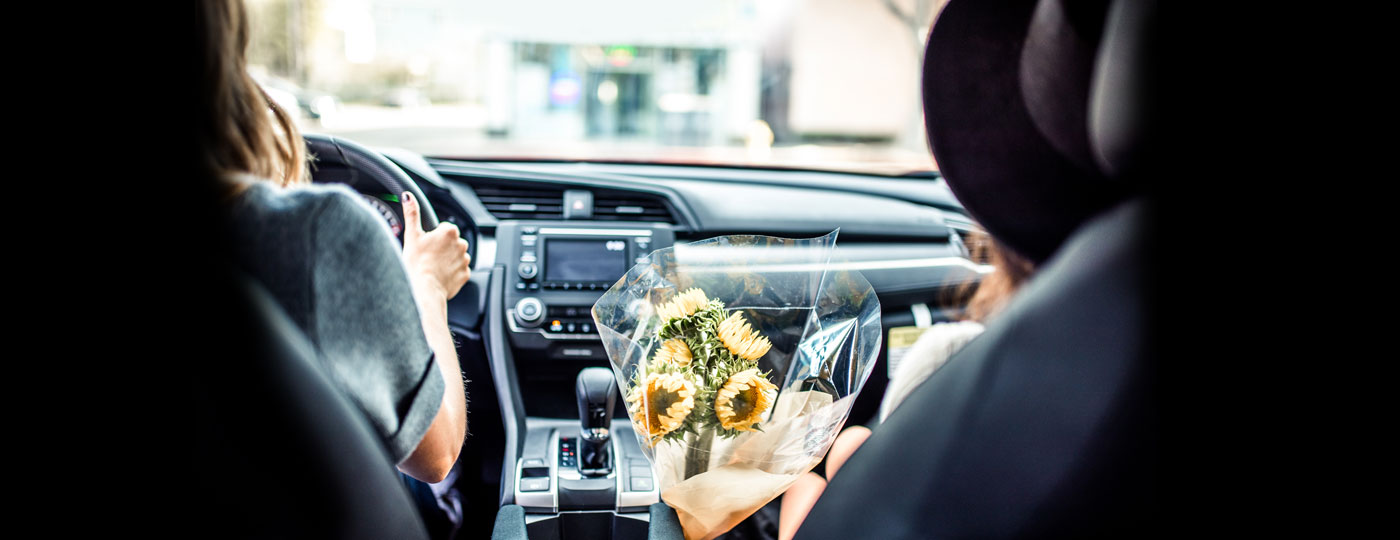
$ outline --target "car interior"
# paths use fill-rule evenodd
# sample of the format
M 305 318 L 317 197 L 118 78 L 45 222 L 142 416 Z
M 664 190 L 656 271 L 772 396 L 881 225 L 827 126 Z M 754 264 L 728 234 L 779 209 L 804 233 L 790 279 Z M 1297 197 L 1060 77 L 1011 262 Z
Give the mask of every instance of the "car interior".
M 1151 531 L 1156 511 L 1156 385 L 1150 314 L 1154 208 L 1148 196 L 1154 151 L 1146 97 L 1155 1 L 951 0 L 928 33 L 922 85 L 927 136 L 940 170 L 893 176 L 833 170 L 595 159 L 468 159 L 358 142 L 345 136 L 305 133 L 314 182 L 348 184 L 398 233 L 405 219 L 396 196 L 407 190 L 420 202 L 424 230 L 452 222 L 470 244 L 472 278 L 447 307 L 468 396 L 469 434 L 436 508 L 426 507 L 405 487 L 367 424 L 315 365 L 307 342 L 257 283 L 233 274 L 219 297 L 226 301 L 220 381 L 200 397 L 202 459 L 215 463 L 213 503 L 232 510 L 219 531 L 234 537 L 616 539 L 684 537 L 632 429 L 590 308 L 632 265 L 647 264 L 655 250 L 731 233 L 807 238 L 839 231 L 835 265 L 862 273 L 880 298 L 882 331 L 960 320 L 970 290 L 992 270 L 986 244 L 992 235 L 1031 255 L 1041 270 L 992 324 L 922 385 L 882 424 L 877 417 L 890 371 L 887 342 L 845 425 L 870 425 L 875 433 L 842 468 L 798 532 L 797 538 L 905 538 L 1131 534 Z M 722 538 L 772 538 L 770 526 L 750 520 Z M 991 50 L 979 66 L 962 49 L 979 46 Z M 1049 75 L 1017 72 L 1028 56 Z

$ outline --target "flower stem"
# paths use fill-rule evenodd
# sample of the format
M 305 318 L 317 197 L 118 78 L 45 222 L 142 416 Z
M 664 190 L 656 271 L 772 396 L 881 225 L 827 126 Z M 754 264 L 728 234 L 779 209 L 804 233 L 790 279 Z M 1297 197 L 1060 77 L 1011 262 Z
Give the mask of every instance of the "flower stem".
M 698 435 L 691 435 L 686 455 L 685 472 L 683 480 L 703 473 L 707 471 L 711 457 L 710 453 L 714 436 L 714 431 L 710 429 L 705 429 Z

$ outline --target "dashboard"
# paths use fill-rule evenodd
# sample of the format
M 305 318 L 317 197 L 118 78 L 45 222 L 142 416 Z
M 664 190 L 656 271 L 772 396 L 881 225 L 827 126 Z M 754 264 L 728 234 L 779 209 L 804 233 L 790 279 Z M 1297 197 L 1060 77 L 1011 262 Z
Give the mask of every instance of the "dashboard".
M 498 246 L 514 246 L 509 224 L 552 223 L 562 227 L 589 228 L 645 227 L 665 233 L 682 243 L 727 234 L 758 234 L 793 237 L 821 236 L 839 228 L 838 264 L 861 271 L 886 303 L 908 306 L 931 301 L 949 288 L 964 285 L 991 270 L 977 247 L 986 234 L 969 218 L 938 175 L 903 178 L 845 173 L 689 166 L 560 162 L 483 162 L 425 158 L 406 151 L 390 149 L 384 153 L 422 184 L 425 179 L 433 188 L 425 188 L 435 207 L 447 206 L 443 220 L 479 228 L 481 254 L 474 259 L 474 270 L 511 262 L 497 256 Z M 570 209 L 566 203 L 587 205 L 587 209 Z
M 379 149 L 421 187 L 441 221 L 455 223 L 473 245 L 473 274 L 469 283 L 449 304 L 449 317 L 469 386 L 472 439 L 463 454 L 486 480 L 482 490 L 495 490 L 501 504 L 523 505 L 533 528 L 574 510 L 611 510 L 618 516 L 644 520 L 646 507 L 660 499 L 622 406 L 613 410 L 613 454 L 626 465 L 607 478 L 581 478 L 569 466 L 580 430 L 574 380 L 584 368 L 610 366 L 591 316 L 591 307 L 633 264 L 646 263 L 655 250 L 720 235 L 751 234 L 792 237 L 821 236 L 840 229 L 832 266 L 861 271 L 880 297 L 884 334 L 893 328 L 928 325 L 960 316 L 960 295 L 992 269 L 980 247 L 987 237 L 966 214 L 937 174 L 903 178 L 830 172 L 622 163 L 468 161 L 425 157 L 405 150 Z M 849 424 L 869 423 L 876 417 L 889 371 L 888 343 L 852 410 Z

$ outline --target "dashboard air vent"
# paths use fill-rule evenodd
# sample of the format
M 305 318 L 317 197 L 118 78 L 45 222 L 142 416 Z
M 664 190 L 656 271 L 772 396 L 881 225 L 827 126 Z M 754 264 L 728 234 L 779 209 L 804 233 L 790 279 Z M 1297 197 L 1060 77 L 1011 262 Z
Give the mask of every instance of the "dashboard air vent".
M 676 223 L 665 200 L 660 197 L 634 192 L 607 190 L 596 190 L 594 194 L 594 204 L 593 219 L 603 221 L 630 221 Z
M 675 218 L 667 201 L 662 196 L 639 192 L 611 189 L 597 189 L 580 186 L 568 186 L 559 184 L 512 181 L 484 178 L 475 178 L 467 180 L 488 211 L 499 220 L 563 220 L 563 194 L 566 189 L 586 189 L 593 192 L 594 209 L 592 219 L 598 221 L 639 222 L 658 222 L 676 224 Z
M 471 181 L 473 189 L 488 211 L 498 219 L 505 220 L 557 220 L 563 218 L 563 187 L 547 184 L 533 184 L 505 183 L 482 180 Z

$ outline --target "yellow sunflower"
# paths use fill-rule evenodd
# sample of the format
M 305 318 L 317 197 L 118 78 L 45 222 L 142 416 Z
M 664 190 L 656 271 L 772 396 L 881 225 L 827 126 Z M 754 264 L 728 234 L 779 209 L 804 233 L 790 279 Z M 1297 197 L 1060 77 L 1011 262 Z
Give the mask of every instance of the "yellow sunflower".
M 664 436 L 679 427 L 695 406 L 694 398 L 696 391 L 694 384 L 680 373 L 651 373 L 631 392 L 627 399 L 634 421 L 647 435 L 649 441 L 653 445 Z
M 743 359 L 752 361 L 761 358 L 770 349 L 771 344 L 766 337 L 760 337 L 757 332 L 751 329 L 749 323 L 736 311 L 719 324 L 718 333 L 720 340 L 727 349 L 736 356 Z
M 665 340 L 654 355 L 654 363 L 658 365 L 668 363 L 683 368 L 688 367 L 692 360 L 692 354 L 689 348 L 683 340 L 678 338 Z
M 674 297 L 671 301 L 657 306 L 657 314 L 664 320 L 690 316 L 707 305 L 709 301 L 702 290 L 698 288 L 692 288 Z
M 773 401 L 772 392 L 778 388 L 759 373 L 758 369 L 748 369 L 732 375 L 717 392 L 714 409 L 722 427 L 726 429 L 744 431 L 756 431 L 753 426 L 758 423 Z

